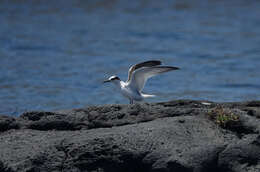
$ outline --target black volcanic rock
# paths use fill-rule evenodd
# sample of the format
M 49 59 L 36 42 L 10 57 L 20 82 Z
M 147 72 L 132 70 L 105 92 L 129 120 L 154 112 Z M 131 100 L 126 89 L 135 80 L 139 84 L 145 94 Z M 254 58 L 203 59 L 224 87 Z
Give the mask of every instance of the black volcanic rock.
M 8 116 L 4 115 L 0 115 L 0 132 L 6 131 L 12 129 L 17 129 L 19 128 L 19 124 L 17 122 L 15 118 Z
M 69 172 L 173 172 L 240 172 L 244 171 L 255 172 L 260 172 L 260 120 L 258 114 L 260 107 L 260 102 L 219 103 L 184 100 L 151 104 L 115 105 L 93 106 L 81 109 L 64 110 L 55 112 L 27 112 L 16 118 L 5 116 L 0 116 L 0 172 L 58 171 Z M 220 106 L 224 111 L 237 116 L 237 120 L 221 125 L 217 119 L 210 116 L 211 110 Z

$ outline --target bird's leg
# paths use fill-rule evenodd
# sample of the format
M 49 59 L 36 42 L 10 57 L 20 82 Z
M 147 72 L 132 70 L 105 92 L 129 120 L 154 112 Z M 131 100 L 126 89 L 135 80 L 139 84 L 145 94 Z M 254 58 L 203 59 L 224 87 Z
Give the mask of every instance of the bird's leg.
M 130 104 L 133 104 L 133 100 L 131 98 L 130 100 Z

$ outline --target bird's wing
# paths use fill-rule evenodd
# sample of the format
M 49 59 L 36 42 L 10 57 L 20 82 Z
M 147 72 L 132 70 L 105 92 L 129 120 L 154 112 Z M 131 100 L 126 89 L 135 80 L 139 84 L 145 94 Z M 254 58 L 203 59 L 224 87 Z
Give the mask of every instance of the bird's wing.
M 134 71 L 131 78 L 129 82 L 129 84 L 132 88 L 136 88 L 138 92 L 142 91 L 143 88 L 148 78 L 152 77 L 161 73 L 167 72 L 172 70 L 176 70 L 180 69 L 178 67 L 166 66 L 154 66 L 152 67 L 144 67 Z
M 150 60 L 152 61 L 147 61 L 133 65 L 134 66 L 131 66 L 128 72 L 128 78 L 127 82 L 130 82 L 133 72 L 138 69 L 144 67 L 149 67 L 161 65 L 161 61 L 155 60 Z

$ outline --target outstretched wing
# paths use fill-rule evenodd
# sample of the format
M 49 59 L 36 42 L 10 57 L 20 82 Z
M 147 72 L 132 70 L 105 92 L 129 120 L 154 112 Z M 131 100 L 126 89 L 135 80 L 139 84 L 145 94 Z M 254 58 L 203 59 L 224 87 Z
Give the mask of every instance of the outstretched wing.
M 173 70 L 177 70 L 179 69 L 178 67 L 166 66 L 154 66 L 152 67 L 144 67 L 134 71 L 130 80 L 129 85 L 130 87 L 135 88 L 140 92 L 143 88 L 146 82 L 149 78 L 159 74 Z
M 131 66 L 128 72 L 128 78 L 127 82 L 130 82 L 133 72 L 138 69 L 144 67 L 149 67 L 161 65 L 161 61 L 155 60 L 150 60 L 152 61 L 147 61 L 133 65 L 134 66 Z

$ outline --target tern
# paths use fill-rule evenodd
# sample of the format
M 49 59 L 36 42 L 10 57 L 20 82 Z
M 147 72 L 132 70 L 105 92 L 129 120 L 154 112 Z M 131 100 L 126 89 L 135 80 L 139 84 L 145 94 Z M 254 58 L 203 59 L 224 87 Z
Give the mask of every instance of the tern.
M 132 103 L 133 105 L 134 101 L 141 101 L 145 98 L 155 97 L 155 95 L 146 94 L 142 93 L 145 84 L 148 79 L 159 74 L 174 70 L 178 70 L 179 68 L 178 67 L 168 66 L 159 66 L 162 64 L 161 61 L 157 60 L 149 60 L 151 61 L 147 61 L 140 63 L 136 64 L 130 67 L 128 73 L 128 78 L 126 82 L 122 81 L 119 77 L 114 75 L 108 78 L 108 80 L 105 80 L 104 83 L 111 82 L 115 84 L 118 89 L 119 89 L 121 94 L 125 97 L 129 99 L 131 105 Z

